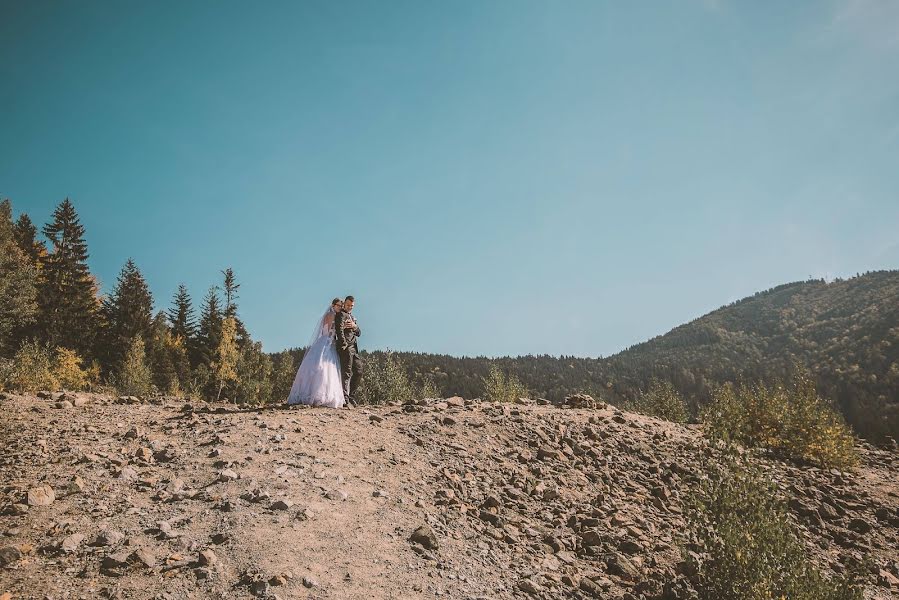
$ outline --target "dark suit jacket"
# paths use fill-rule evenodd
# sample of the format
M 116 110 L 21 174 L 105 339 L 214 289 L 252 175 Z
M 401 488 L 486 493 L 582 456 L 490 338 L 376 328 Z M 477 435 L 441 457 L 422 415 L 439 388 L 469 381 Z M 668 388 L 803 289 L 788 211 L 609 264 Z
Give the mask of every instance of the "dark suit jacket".
M 342 311 L 335 316 L 335 338 L 338 351 L 354 353 L 358 353 L 358 348 L 357 339 L 361 334 L 361 330 L 358 325 L 354 328 L 348 328 L 344 329 L 343 324 L 349 318 L 351 318 L 349 313 Z

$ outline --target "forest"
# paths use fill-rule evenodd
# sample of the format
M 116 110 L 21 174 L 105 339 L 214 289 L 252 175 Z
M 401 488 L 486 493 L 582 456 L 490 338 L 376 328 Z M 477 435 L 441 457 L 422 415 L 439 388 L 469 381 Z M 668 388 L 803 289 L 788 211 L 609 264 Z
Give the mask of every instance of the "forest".
M 608 358 L 582 358 L 570 356 L 464 357 L 397 351 L 373 351 L 366 354 L 366 397 L 372 402 L 385 393 L 484 396 L 492 370 L 520 382 L 522 393 L 553 401 L 575 393 L 586 393 L 614 404 L 634 404 L 654 381 L 669 382 L 687 403 L 688 412 L 694 419 L 724 383 L 788 381 L 798 368 L 812 373 L 821 396 L 836 406 L 859 435 L 878 442 L 899 432 L 899 271 L 878 271 L 830 282 L 811 280 L 782 285 L 726 306 Z M 284 401 L 304 351 L 299 348 L 268 354 L 249 332 L 239 313 L 240 284 L 232 268 L 222 269 L 197 307 L 182 283 L 165 310 L 156 310 L 156 301 L 136 263 L 126 260 L 110 293 L 102 294 L 88 266 L 89 253 L 84 229 L 73 203 L 68 198 L 57 206 L 50 221 L 39 230 L 25 212 L 14 218 L 11 201 L 0 203 L 0 293 L 0 385 L 9 390 L 55 388 L 106 390 L 128 395 L 183 395 L 256 404 Z

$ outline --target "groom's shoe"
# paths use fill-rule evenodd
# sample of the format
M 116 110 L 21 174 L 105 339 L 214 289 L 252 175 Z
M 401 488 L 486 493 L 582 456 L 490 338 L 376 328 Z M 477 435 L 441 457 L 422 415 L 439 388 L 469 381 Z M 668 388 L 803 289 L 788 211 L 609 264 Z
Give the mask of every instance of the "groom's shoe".
M 348 408 L 355 408 L 357 407 L 357 403 L 353 400 L 351 399 L 347 399 L 345 405 Z

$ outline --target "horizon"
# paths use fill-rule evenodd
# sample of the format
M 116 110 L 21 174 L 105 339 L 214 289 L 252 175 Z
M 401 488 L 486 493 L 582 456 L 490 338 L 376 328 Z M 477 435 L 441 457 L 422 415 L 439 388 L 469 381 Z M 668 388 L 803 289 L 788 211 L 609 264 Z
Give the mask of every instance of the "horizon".
M 655 9 L 588 2 L 549 7 L 536 2 L 438 5 L 355 2 L 336 7 L 297 2 L 249 8 L 238 3 L 128 6 L 111 3 L 3 3 L 0 33 L 8 44 L 0 58 L 0 129 L 8 134 L 0 152 L 0 198 L 10 198 L 16 216 L 26 211 L 40 230 L 62 198 L 71 197 L 85 227 L 92 271 L 108 293 L 127 258 L 133 258 L 152 290 L 155 310 L 166 310 L 179 283 L 187 284 L 196 308 L 223 268 L 233 267 L 240 285 L 239 311 L 250 332 L 269 353 L 303 345 L 332 296 L 356 295 L 364 348 L 470 357 L 529 356 L 609 357 L 744 297 L 784 284 L 899 268 L 899 169 L 899 79 L 899 4 L 873 0 L 805 2 L 771 8 L 699 1 Z

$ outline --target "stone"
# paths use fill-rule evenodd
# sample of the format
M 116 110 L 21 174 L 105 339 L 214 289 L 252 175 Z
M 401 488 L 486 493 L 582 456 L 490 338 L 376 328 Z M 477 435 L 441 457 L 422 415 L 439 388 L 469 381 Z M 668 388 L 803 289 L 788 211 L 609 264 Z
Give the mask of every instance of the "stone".
M 464 399 L 458 396 L 454 396 L 446 399 L 445 401 L 449 408 L 463 408 L 465 404 Z
M 606 558 L 607 570 L 609 574 L 616 575 L 626 580 L 635 581 L 640 579 L 641 575 L 639 569 L 627 558 L 619 554 L 613 554 Z
M 113 552 L 106 555 L 101 562 L 101 568 L 104 570 L 112 570 L 127 566 L 129 560 L 132 554 L 132 551 L 125 549 L 119 551 Z
M 870 532 L 873 527 L 869 522 L 864 519 L 856 517 L 850 520 L 847 528 L 858 533 L 863 534 Z
M 197 561 L 200 566 L 211 566 L 215 564 L 218 560 L 216 554 L 210 549 L 206 549 L 199 552 Z
M 580 581 L 578 587 L 590 597 L 599 598 L 603 598 L 603 590 L 601 586 L 596 583 L 591 579 L 587 577 L 583 577 Z
M 311 519 L 314 515 L 313 511 L 308 508 L 301 508 L 297 513 L 295 517 L 298 520 L 303 521 Z
M 587 530 L 581 533 L 581 540 L 584 546 L 598 546 L 602 545 L 603 541 L 601 534 L 595 530 Z
M 384 490 L 380 489 L 373 491 L 372 496 L 376 498 L 385 498 L 389 496 L 388 492 Z
M 326 493 L 326 497 L 331 500 L 341 501 L 345 501 L 348 499 L 348 495 L 346 491 L 342 490 L 331 490 Z
M 156 558 L 153 552 L 146 548 L 139 548 L 131 554 L 130 560 L 138 564 L 141 564 L 147 568 L 151 569 L 156 566 Z
M 27 506 L 49 506 L 55 501 L 56 497 L 53 489 L 48 485 L 41 485 L 29 489 L 27 493 Z
M 293 502 L 288 499 L 281 499 L 274 502 L 270 505 L 270 510 L 289 510 L 293 506 Z
M 304 576 L 302 580 L 303 586 L 307 588 L 315 588 L 320 586 L 317 580 L 310 576 Z
M 517 587 L 521 590 L 531 595 L 540 595 L 544 589 L 528 577 L 518 582 Z
M 97 538 L 95 544 L 101 546 L 113 546 L 122 542 L 125 538 L 124 534 L 114 529 L 108 528 L 101 531 Z
M 14 546 L 8 546 L 0 548 L 0 567 L 4 567 L 13 564 L 22 558 L 22 554 L 20 550 Z
M 438 541 L 432 529 L 428 525 L 424 524 L 413 531 L 409 539 L 412 542 L 420 545 L 426 549 L 431 550 L 438 550 Z
M 234 470 L 230 469 L 225 469 L 218 473 L 218 480 L 221 482 L 228 482 L 236 480 L 240 477 Z
M 143 430 L 136 426 L 128 430 L 124 435 L 124 439 L 135 439 L 139 438 L 143 436 Z
M 369 416 L 369 421 L 372 423 L 380 423 L 383 421 L 383 417 L 373 414 Z
M 56 402 L 54 406 L 58 409 L 69 409 L 73 408 L 73 404 L 70 401 L 66 400 L 62 400 L 57 402 Z
M 86 537 L 82 534 L 78 533 L 74 533 L 66 537 L 61 541 L 59 546 L 62 551 L 67 553 L 71 553 L 78 549 L 78 548 Z

